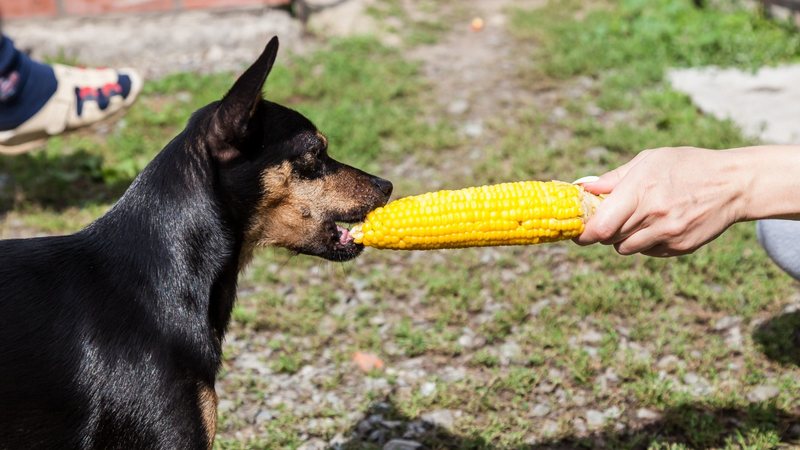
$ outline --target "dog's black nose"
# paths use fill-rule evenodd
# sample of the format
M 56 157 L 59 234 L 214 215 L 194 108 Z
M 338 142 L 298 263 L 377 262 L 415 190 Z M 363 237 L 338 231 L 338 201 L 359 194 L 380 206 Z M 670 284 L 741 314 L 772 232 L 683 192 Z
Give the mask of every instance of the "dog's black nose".
M 387 180 L 380 178 L 374 177 L 372 180 L 373 184 L 380 189 L 380 190 L 385 196 L 389 197 L 392 193 L 393 187 L 392 183 Z

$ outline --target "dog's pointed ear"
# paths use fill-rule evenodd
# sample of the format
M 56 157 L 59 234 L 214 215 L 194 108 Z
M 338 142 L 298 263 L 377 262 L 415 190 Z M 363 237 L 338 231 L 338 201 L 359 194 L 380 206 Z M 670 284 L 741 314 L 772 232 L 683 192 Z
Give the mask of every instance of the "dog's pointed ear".
M 259 103 L 263 98 L 263 86 L 271 70 L 276 59 L 279 43 L 276 35 L 269 42 L 260 56 L 237 80 L 221 101 L 214 117 L 214 131 L 221 134 L 222 139 L 229 144 L 236 143 L 247 137 L 248 125 L 254 114 Z

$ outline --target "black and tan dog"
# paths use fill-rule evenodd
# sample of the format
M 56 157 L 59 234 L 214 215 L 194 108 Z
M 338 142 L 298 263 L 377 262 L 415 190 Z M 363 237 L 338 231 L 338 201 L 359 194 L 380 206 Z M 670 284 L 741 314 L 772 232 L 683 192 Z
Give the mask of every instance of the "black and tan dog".
M 274 37 L 258 59 L 236 82 L 224 98 L 197 111 L 186 126 L 140 174 L 117 204 L 105 215 L 76 235 L 0 241 L 0 449 L 194 449 L 210 447 L 215 433 L 216 411 L 215 376 L 220 366 L 222 342 L 236 294 L 237 276 L 257 246 L 272 245 L 336 261 L 352 260 L 362 250 L 336 222 L 359 222 L 369 210 L 384 204 L 392 191 L 391 183 L 335 161 L 327 155 L 327 141 L 309 120 L 295 111 L 262 99 L 262 87 L 277 55 L 278 41 Z

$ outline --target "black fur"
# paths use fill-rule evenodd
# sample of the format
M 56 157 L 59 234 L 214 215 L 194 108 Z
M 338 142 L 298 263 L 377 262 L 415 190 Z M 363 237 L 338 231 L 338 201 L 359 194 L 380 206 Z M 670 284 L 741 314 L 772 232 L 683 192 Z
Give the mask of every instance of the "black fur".
M 213 386 L 221 356 L 221 344 L 234 302 L 246 231 L 265 192 L 260 182 L 263 172 L 286 161 L 298 167 L 310 151 L 320 160 L 318 167 L 303 172 L 302 177 L 319 177 L 339 170 L 358 175 L 362 207 L 355 211 L 334 213 L 354 220 L 387 201 L 392 185 L 330 159 L 321 147 L 315 126 L 299 113 L 262 99 L 260 91 L 276 57 L 277 39 L 273 38 L 259 59 L 239 79 L 225 98 L 196 112 L 183 132 L 171 141 L 134 181 L 126 193 L 108 213 L 75 235 L 19 240 L 0 241 L 0 449 L 133 449 L 138 448 L 183 449 L 208 448 L 210 444 L 198 404 L 198 385 Z M 361 248 L 333 248 L 325 244 L 295 250 L 337 260 L 355 257 Z

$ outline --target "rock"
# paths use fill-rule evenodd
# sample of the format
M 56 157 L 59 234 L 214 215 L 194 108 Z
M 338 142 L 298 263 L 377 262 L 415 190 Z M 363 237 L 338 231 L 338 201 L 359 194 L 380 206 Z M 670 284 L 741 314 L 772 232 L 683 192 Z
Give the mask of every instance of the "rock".
M 422 384 L 419 391 L 421 396 L 426 397 L 428 397 L 434 394 L 436 390 L 436 383 L 432 382 L 427 382 Z
M 724 331 L 729 329 L 741 323 L 742 318 L 737 316 L 726 316 L 719 319 L 714 323 L 713 328 L 716 331 Z
M 484 130 L 482 122 L 478 121 L 472 121 L 464 124 L 462 128 L 463 133 L 468 137 L 475 138 L 479 137 L 483 134 Z
M 344 445 L 348 440 L 342 433 L 338 433 L 329 441 L 329 445 L 335 448 Z
M 752 389 L 747 396 L 748 400 L 755 403 L 764 402 L 773 398 L 780 394 L 779 388 L 773 385 L 759 385 Z
M 609 367 L 603 374 L 598 377 L 598 383 L 600 386 L 601 390 L 607 390 L 610 386 L 619 384 L 620 378 L 613 369 Z
M 653 421 L 662 419 L 662 414 L 656 411 L 651 410 L 646 408 L 641 408 L 636 411 L 636 418 L 640 420 Z
M 404 439 L 392 439 L 383 446 L 383 450 L 420 450 L 424 448 L 423 444 L 412 440 Z
M 463 367 L 447 367 L 441 370 L 440 376 L 444 381 L 451 382 L 455 382 L 463 380 L 466 376 L 466 369 Z
M 734 326 L 728 330 L 728 333 L 725 339 L 725 344 L 732 350 L 737 351 L 742 349 L 743 345 L 743 339 L 740 326 Z
M 421 419 L 436 426 L 450 430 L 453 428 L 455 417 L 460 414 L 460 411 L 455 412 L 451 410 L 442 409 L 444 410 L 437 410 L 426 413 L 421 416 Z
M 224 399 L 219 401 L 217 408 L 219 412 L 226 412 L 233 411 L 235 408 L 235 404 L 233 400 L 228 399 Z
M 601 412 L 596 410 L 591 409 L 586 411 L 585 415 L 586 421 L 587 426 L 591 429 L 595 429 L 603 427 L 605 424 L 606 419 L 605 415 Z
M 265 422 L 272 421 L 275 416 L 275 411 L 271 410 L 260 410 L 255 416 L 254 420 L 256 424 L 261 424 Z
M 701 377 L 699 377 L 696 373 L 692 372 L 689 372 L 684 375 L 683 380 L 687 385 L 695 385 L 700 383 Z
M 501 364 L 506 365 L 519 359 L 522 352 L 521 348 L 517 342 L 513 341 L 508 341 L 499 347 L 499 355 L 501 362 Z
M 469 102 L 465 99 L 456 99 L 447 106 L 447 112 L 452 115 L 456 116 L 464 114 L 469 108 Z
M 529 314 L 533 317 L 538 317 L 541 313 L 544 310 L 551 305 L 551 300 L 541 300 L 534 303 L 529 309 Z
M 683 365 L 683 361 L 680 360 L 677 356 L 673 355 L 667 355 L 658 360 L 656 366 L 657 368 L 669 372 L 671 372 L 677 369 Z
M 615 419 L 620 417 L 621 413 L 621 412 L 620 408 L 616 406 L 612 406 L 604 411 L 603 414 L 606 419 Z
M 560 427 L 558 422 L 552 420 L 548 420 L 544 422 L 541 428 L 541 431 L 544 436 L 552 436 L 556 434 L 560 431 Z
M 591 344 L 597 344 L 603 341 L 603 335 L 596 331 L 592 330 L 588 330 L 580 335 L 578 338 L 580 342 Z
M 297 448 L 300 450 L 323 450 L 327 448 L 327 443 L 319 438 L 315 438 L 306 442 Z
M 601 116 L 604 112 L 604 110 L 598 106 L 592 103 L 587 106 L 585 110 L 587 114 L 593 117 L 597 117 Z
M 587 421 L 580 417 L 572 419 L 572 424 L 574 432 L 577 436 L 581 436 L 587 434 Z
M 544 403 L 538 403 L 531 408 L 530 415 L 534 417 L 543 417 L 549 414 L 551 410 L 550 406 Z
M 376 429 L 371 431 L 367 437 L 367 441 L 375 443 L 381 443 L 386 442 L 390 435 L 389 431 L 385 429 Z
M 558 122 L 564 119 L 568 116 L 568 113 L 566 109 L 562 107 L 555 107 L 551 113 L 550 117 L 551 121 L 556 122 Z
M 458 338 L 457 342 L 461 347 L 466 348 L 468 349 L 473 347 L 474 345 L 474 335 L 468 334 L 463 334 Z
M 404 432 L 402 438 L 409 438 L 413 439 L 423 435 L 433 428 L 433 425 L 429 423 L 422 420 L 416 420 L 407 424 L 405 434 Z

